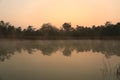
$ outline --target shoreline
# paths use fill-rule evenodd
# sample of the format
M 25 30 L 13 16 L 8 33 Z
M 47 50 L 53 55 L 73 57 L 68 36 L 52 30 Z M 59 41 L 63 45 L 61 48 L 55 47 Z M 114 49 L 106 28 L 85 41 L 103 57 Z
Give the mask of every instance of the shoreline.
M 26 36 L 14 37 L 16 36 L 12 37 L 14 36 L 10 37 L 11 36 L 7 37 L 0 37 L 0 40 L 120 40 L 120 36 L 89 36 L 75 37 L 69 37 L 67 36 L 68 37 L 62 36 L 51 36 L 47 37 L 35 36 Z

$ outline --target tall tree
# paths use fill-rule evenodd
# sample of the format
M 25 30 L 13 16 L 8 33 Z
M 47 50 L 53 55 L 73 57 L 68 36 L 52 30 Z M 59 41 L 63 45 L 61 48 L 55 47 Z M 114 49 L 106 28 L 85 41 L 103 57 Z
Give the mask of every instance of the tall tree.
M 71 24 L 69 23 L 64 23 L 62 26 L 65 31 L 70 31 L 71 27 Z

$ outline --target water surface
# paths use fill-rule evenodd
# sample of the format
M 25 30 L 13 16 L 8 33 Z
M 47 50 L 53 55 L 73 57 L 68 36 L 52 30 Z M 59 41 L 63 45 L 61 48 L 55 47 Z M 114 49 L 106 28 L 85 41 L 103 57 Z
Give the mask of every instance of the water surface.
M 15 41 L 9 40 L 11 41 L 5 40 L 1 40 L 0 43 L 0 80 L 120 80 L 120 74 L 116 72 L 118 70 L 120 71 L 119 66 L 120 68 L 120 41 L 106 40 L 62 40 L 38 41 L 29 41 L 25 40 L 21 41 L 17 40 Z

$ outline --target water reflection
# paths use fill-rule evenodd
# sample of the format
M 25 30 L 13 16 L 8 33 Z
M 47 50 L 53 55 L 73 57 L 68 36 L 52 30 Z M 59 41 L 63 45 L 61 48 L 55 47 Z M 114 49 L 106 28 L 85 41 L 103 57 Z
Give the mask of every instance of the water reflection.
M 118 80 L 120 80 L 120 62 L 118 65 L 117 63 L 116 69 L 116 73 Z
M 85 52 L 93 50 L 91 51 L 95 52 L 99 52 L 103 54 L 108 58 L 113 55 L 120 56 L 120 41 L 106 40 L 67 40 L 51 41 L 53 40 L 49 41 L 23 41 L 25 40 L 21 41 L 5 41 L 1 40 L 0 43 L 0 61 L 4 61 L 6 59 L 10 59 L 10 57 L 12 57 L 15 53 L 16 52 L 22 53 L 20 52 L 23 50 L 24 50 L 28 52 L 30 54 L 34 53 L 35 50 L 39 50 L 41 51 L 43 55 L 49 55 L 47 56 L 53 55 L 51 54 L 59 50 L 62 50 L 63 55 L 66 56 L 70 56 L 72 52 L 72 51 L 76 50 L 78 52 Z
M 115 69 L 111 67 L 111 65 L 109 61 L 104 59 L 103 60 L 103 67 L 99 70 L 101 70 L 103 79 L 101 80 L 111 80 L 111 77 L 109 76 L 115 75 L 116 76 L 114 72 L 115 72 Z
M 0 62 L 1 60 L 0 67 L 0 80 L 120 80 L 120 53 L 119 55 L 120 49 L 120 41 L 106 40 L 72 40 L 46 41 L 25 41 L 27 40 L 19 41 L 13 41 L 1 40 L 0 43 Z

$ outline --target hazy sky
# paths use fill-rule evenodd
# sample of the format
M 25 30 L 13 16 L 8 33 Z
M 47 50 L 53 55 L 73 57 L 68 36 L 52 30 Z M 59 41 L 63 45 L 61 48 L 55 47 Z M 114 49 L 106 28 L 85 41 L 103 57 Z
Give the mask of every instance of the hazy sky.
M 14 25 L 18 26 L 27 27 L 28 25 L 32 25 L 35 27 L 39 27 L 44 23 L 51 23 L 56 26 L 60 27 L 64 22 L 70 22 L 74 25 L 72 26 L 79 25 L 90 26 L 94 24 L 97 25 L 103 24 L 107 21 L 111 21 L 114 23 L 119 22 L 120 20 L 120 0 L 0 0 L 0 20 L 3 20 L 9 22 Z

